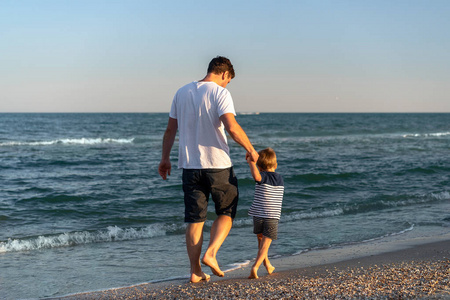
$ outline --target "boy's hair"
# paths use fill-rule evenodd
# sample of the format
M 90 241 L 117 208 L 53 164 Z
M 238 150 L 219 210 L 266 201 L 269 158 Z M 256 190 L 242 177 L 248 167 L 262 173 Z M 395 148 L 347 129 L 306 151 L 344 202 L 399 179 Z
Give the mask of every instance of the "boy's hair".
M 276 153 L 275 152 L 272 148 L 268 148 L 261 150 L 258 152 L 259 156 L 258 160 L 256 164 L 263 170 L 267 170 L 273 168 L 275 168 L 277 165 Z
M 208 68 L 207 73 L 213 73 L 217 75 L 221 74 L 227 71 L 228 71 L 231 76 L 231 78 L 235 78 L 235 74 L 233 66 L 228 58 L 220 56 L 216 56 L 218 57 L 213 58 L 209 64 Z

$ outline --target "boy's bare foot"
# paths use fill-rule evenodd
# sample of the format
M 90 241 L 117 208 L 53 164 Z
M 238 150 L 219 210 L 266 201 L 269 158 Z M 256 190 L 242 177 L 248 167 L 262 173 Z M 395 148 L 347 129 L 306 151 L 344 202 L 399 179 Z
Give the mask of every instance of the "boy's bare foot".
M 266 265 L 266 269 L 269 275 L 272 274 L 275 269 L 276 268 L 271 265 Z
M 248 278 L 249 279 L 255 279 L 259 278 L 257 274 L 258 269 L 257 269 L 253 267 L 252 267 L 250 275 Z
M 272 274 L 275 269 L 275 267 L 273 267 L 268 259 L 267 259 L 263 261 L 263 263 L 269 275 Z
M 202 263 L 207 266 L 210 267 L 213 274 L 220 277 L 224 277 L 224 272 L 222 272 L 218 265 L 217 260 L 213 257 L 206 256 L 206 253 L 202 260 Z
M 209 281 L 210 279 L 210 275 L 206 274 L 202 272 L 202 274 L 203 275 L 199 276 L 195 274 L 191 274 L 190 281 L 192 283 L 196 283 L 202 281 Z

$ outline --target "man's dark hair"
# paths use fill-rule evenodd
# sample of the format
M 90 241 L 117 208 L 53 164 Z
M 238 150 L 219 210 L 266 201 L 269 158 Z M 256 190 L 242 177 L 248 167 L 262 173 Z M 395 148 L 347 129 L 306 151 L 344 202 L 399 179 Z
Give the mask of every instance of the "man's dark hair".
M 218 57 L 213 58 L 209 64 L 208 68 L 207 73 L 221 74 L 227 71 L 228 71 L 231 76 L 231 78 L 235 78 L 235 74 L 233 66 L 228 58 L 220 56 L 216 56 Z

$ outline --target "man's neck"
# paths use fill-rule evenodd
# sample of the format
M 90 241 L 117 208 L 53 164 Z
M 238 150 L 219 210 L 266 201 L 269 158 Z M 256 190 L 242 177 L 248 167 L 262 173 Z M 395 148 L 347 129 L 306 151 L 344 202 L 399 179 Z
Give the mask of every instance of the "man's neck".
M 198 81 L 201 82 L 214 82 L 218 84 L 218 82 L 221 77 L 219 75 L 211 74 L 213 73 L 209 73 L 201 80 Z
M 209 73 L 201 80 L 198 82 L 213 82 L 217 84 L 222 87 L 226 88 L 227 85 L 231 79 L 229 78 L 231 77 L 227 77 L 228 73 L 229 72 L 227 72 L 219 74 Z

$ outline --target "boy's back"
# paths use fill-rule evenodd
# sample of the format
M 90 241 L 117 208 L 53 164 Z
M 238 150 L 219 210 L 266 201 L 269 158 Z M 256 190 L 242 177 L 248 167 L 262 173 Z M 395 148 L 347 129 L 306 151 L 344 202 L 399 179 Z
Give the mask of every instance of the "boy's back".
M 281 213 L 281 209 L 284 191 L 284 182 L 282 177 L 279 173 L 275 172 L 260 172 L 261 176 L 261 181 L 255 183 L 255 189 L 254 200 L 249 210 L 249 215 L 256 217 L 276 219 L 280 219 Z

